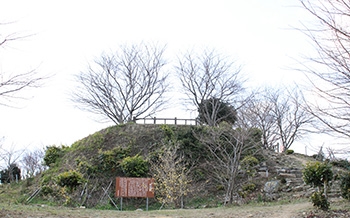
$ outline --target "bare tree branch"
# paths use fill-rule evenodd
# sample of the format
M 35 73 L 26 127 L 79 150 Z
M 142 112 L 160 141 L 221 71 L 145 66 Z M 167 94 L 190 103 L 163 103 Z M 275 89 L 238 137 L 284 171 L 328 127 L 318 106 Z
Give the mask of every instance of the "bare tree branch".
M 12 73 L 4 72 L 0 71 L 0 105 L 5 106 L 12 106 L 12 102 L 17 99 L 27 99 L 20 94 L 32 88 L 37 88 L 42 86 L 42 81 L 49 77 L 43 77 L 39 76 L 39 74 L 36 70 L 32 70 L 24 73 Z M 31 35 L 21 35 L 17 33 L 9 34 L 4 36 L 0 31 L 0 48 L 2 48 L 10 42 L 16 41 L 25 38 L 29 37 Z M 12 23 L 0 23 L 0 27 L 2 25 L 10 24 Z
M 21 161 L 22 165 L 26 172 L 26 176 L 32 177 L 38 174 L 39 174 L 45 170 L 45 168 L 42 163 L 43 163 L 43 159 L 45 154 L 43 150 L 35 150 L 31 152 L 26 152 L 23 156 Z
M 231 125 L 224 123 L 218 127 L 209 127 L 205 131 L 195 135 L 201 143 L 203 143 L 210 153 L 210 158 L 208 158 L 208 169 L 213 179 L 223 186 L 225 189 L 225 203 L 227 202 L 232 203 L 234 195 L 237 190 L 237 186 L 236 182 L 240 164 L 241 158 L 243 154 L 249 151 L 259 150 L 260 146 L 260 138 L 256 141 L 252 140 L 252 134 L 255 130 L 251 128 L 247 129 L 244 127 L 240 127 L 234 130 Z
M 195 106 L 206 121 L 207 125 L 214 126 L 221 122 L 226 117 L 219 117 L 220 110 L 222 107 L 221 103 L 232 105 L 236 107 L 238 106 L 239 98 L 243 91 L 243 82 L 244 82 L 240 76 L 241 67 L 234 67 L 234 63 L 229 61 L 214 50 L 209 51 L 207 50 L 199 54 L 194 54 L 189 52 L 183 56 L 183 58 L 179 59 L 176 69 L 182 85 L 184 94 L 188 97 L 187 102 Z
M 20 74 L 10 75 L 7 77 L 2 73 L 0 71 L 0 105 L 6 106 L 10 106 L 12 102 L 16 99 L 27 99 L 18 93 L 20 93 L 32 88 L 37 88 L 42 86 L 41 82 L 47 78 L 48 77 L 42 77 L 38 76 L 38 72 L 34 71 L 32 71 Z
M 0 151 L 0 158 L 4 161 L 6 169 L 8 173 L 9 182 L 14 181 L 13 172 L 14 167 L 17 167 L 17 162 L 25 151 L 25 149 L 17 150 L 16 150 L 14 145 L 13 145 L 8 149 L 1 148 Z
M 140 45 L 122 46 L 120 50 L 114 54 L 103 54 L 100 59 L 96 60 L 94 64 L 89 66 L 88 70 L 79 74 L 77 77 L 78 86 L 76 90 L 73 94 L 73 101 L 77 103 L 79 108 L 101 115 L 117 124 L 123 123 L 131 121 L 134 117 L 149 116 L 161 110 L 164 106 L 166 102 L 164 96 L 168 89 L 168 85 L 167 80 L 168 74 L 161 71 L 166 63 L 163 58 L 164 48 L 159 48 L 154 45 L 138 44 Z
M 350 107 L 350 15 L 350 5 L 348 1 L 340 0 L 336 1 L 326 0 L 319 0 L 315 1 L 305 0 L 300 0 L 303 6 L 319 23 L 319 25 L 311 28 L 307 27 L 304 33 L 308 35 L 312 41 L 318 53 L 316 57 L 310 57 L 309 60 L 316 66 L 305 66 L 308 78 L 310 82 L 313 86 L 315 91 L 315 96 L 323 100 L 320 102 L 308 102 L 308 110 L 321 122 L 320 131 L 329 131 L 350 138 L 350 115 L 349 111 Z
M 251 99 L 247 104 L 238 111 L 239 122 L 244 123 L 248 126 L 259 128 L 262 132 L 263 147 L 268 149 L 275 150 L 277 144 L 281 143 L 284 152 L 285 151 L 290 148 L 295 141 L 303 137 L 303 136 L 311 131 L 311 126 L 314 121 L 313 116 L 304 108 L 305 102 L 302 93 L 296 89 L 289 91 L 283 91 L 279 89 L 266 88 L 265 90 L 259 92 L 260 94 Z

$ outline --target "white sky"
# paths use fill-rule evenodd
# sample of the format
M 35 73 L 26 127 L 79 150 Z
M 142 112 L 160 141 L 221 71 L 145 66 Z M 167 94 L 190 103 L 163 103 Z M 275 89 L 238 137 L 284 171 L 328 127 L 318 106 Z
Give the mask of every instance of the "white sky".
M 9 25 L 0 25 L 0 34 L 16 33 L 33 36 L 20 41 L 16 41 L 4 48 L 0 48 L 0 71 L 5 72 L 25 72 L 34 68 L 44 75 L 54 75 L 43 88 L 37 89 L 25 94 L 33 97 L 27 101 L 20 101 L 18 105 L 21 109 L 0 107 L 0 135 L 6 137 L 5 144 L 13 144 L 17 147 L 40 148 L 47 145 L 69 144 L 112 124 L 95 122 L 90 115 L 75 108 L 69 99 L 69 93 L 73 88 L 73 75 L 86 69 L 88 62 L 99 56 L 102 51 L 109 51 L 125 43 L 149 41 L 167 44 L 169 56 L 174 58 L 179 52 L 196 47 L 205 47 L 216 48 L 237 60 L 243 67 L 243 71 L 250 80 L 250 85 L 275 84 L 301 82 L 300 73 L 286 69 L 295 66 L 295 59 L 299 59 L 301 55 L 312 52 L 312 48 L 303 34 L 291 27 L 299 27 L 301 22 L 307 22 L 310 18 L 300 6 L 299 0 L 220 0 L 138 0 L 60 1 L 13 0 L 1 2 L 0 10 L 0 22 L 17 21 Z M 174 106 L 177 111 L 169 113 L 169 117 L 190 118 L 191 115 Z

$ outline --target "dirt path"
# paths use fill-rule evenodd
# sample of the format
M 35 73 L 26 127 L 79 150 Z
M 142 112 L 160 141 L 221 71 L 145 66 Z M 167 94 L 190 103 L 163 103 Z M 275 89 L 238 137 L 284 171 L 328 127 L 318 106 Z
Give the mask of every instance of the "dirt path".
M 306 212 L 311 210 L 312 208 L 312 207 L 311 203 L 307 202 L 303 202 L 303 203 L 292 204 L 284 205 L 279 206 L 278 210 L 275 210 L 270 213 L 272 214 L 267 214 L 269 218 L 291 218 L 304 217 L 299 215 L 302 215 L 304 212 L 306 215 Z
M 297 216 L 300 214 L 311 209 L 312 205 L 308 202 L 303 202 L 299 203 L 293 203 L 284 205 L 264 206 L 238 206 L 226 208 L 193 209 L 175 210 L 137 211 L 122 211 L 79 209 L 59 208 L 38 205 L 36 206 L 20 206 L 18 205 L 7 209 L 3 208 L 0 212 L 0 217 L 10 217 L 14 218 L 21 217 L 41 217 L 50 218 L 65 217 L 86 218 L 95 217 L 106 218 L 111 217 L 140 218 L 138 217 L 147 218 L 195 218 L 199 217 L 206 218 L 232 218 L 236 217 L 243 218 L 259 217 L 274 218 L 299 218 L 304 216 Z

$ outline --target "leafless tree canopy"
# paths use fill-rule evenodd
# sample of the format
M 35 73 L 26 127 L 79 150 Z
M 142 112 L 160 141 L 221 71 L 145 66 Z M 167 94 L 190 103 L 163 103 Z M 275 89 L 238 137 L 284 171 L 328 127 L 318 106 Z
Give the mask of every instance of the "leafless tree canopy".
M 13 102 L 17 99 L 24 99 L 23 95 L 20 94 L 31 88 L 36 88 L 41 86 L 43 80 L 48 79 L 45 77 L 40 77 L 38 71 L 32 70 L 24 73 L 20 73 L 16 72 L 14 73 L 10 72 L 6 72 L 0 71 L 0 105 L 7 106 L 11 106 Z M 9 43 L 27 37 L 16 33 L 5 35 L 0 31 L 0 49 L 7 45 Z M 3 25 L 11 25 L 6 23 L 0 23 L 0 28 L 2 24 Z
M 312 67 L 306 65 L 309 79 L 316 91 L 317 96 L 324 100 L 322 103 L 309 103 L 309 109 L 324 125 L 327 129 L 350 138 L 350 117 L 349 113 L 350 107 L 350 27 L 350 3 L 346 0 L 300 0 L 305 9 L 311 13 L 318 21 L 318 25 L 312 26 L 306 26 L 305 32 L 313 42 L 318 52 L 318 56 L 309 58 L 316 66 Z
M 273 116 L 276 121 L 277 133 L 279 139 L 282 144 L 283 152 L 290 148 L 294 141 L 300 138 L 309 131 L 310 125 L 313 121 L 313 117 L 306 111 L 303 105 L 304 101 L 300 92 L 296 90 L 293 90 L 286 93 L 270 93 L 269 98 L 273 106 L 272 113 Z
M 15 74 L 11 75 L 0 71 L 0 105 L 7 106 L 11 106 L 13 101 L 17 99 L 24 99 L 26 98 L 22 96 L 24 95 L 20 95 L 20 92 L 24 92 L 29 89 L 32 88 L 37 88 L 39 87 L 43 84 L 41 83 L 45 78 L 38 76 L 37 72 L 33 70 L 25 73 Z
M 221 122 L 225 117 L 218 118 L 218 114 L 222 107 L 221 102 L 236 106 L 238 100 L 238 96 L 243 92 L 243 82 L 241 77 L 240 79 L 240 67 L 235 67 L 233 62 L 214 51 L 204 51 L 203 53 L 197 54 L 191 53 L 189 52 L 179 59 L 176 69 L 182 84 L 183 90 L 187 96 L 190 104 L 195 105 L 197 109 L 201 109 L 200 113 L 205 117 L 208 125 L 214 126 Z
M 43 150 L 35 150 L 31 152 L 26 152 L 23 156 L 21 161 L 22 165 L 26 172 L 26 176 L 32 177 L 38 174 L 39 174 L 45 170 L 45 168 L 42 164 L 44 156 L 45 155 Z
M 231 128 L 233 126 L 223 122 L 219 127 L 206 128 L 207 131 L 196 136 L 203 145 L 207 148 L 211 155 L 208 159 L 208 169 L 213 179 L 223 186 L 225 190 L 225 203 L 227 202 L 232 203 L 238 187 L 236 182 L 240 164 L 241 158 L 245 152 L 247 152 L 260 146 L 259 143 L 252 142 L 251 138 L 253 129 L 239 128 L 235 130 Z M 247 143 L 248 140 L 251 143 Z
M 15 178 L 13 178 L 13 173 L 12 171 L 14 166 L 17 166 L 17 163 L 20 158 L 25 151 L 25 149 L 17 150 L 16 150 L 14 145 L 7 149 L 1 148 L 0 149 L 0 158 L 5 164 L 5 168 L 8 169 L 8 177 L 10 181 L 14 181 Z
M 280 89 L 267 88 L 261 92 L 245 104 L 238 113 L 239 122 L 246 123 L 245 125 L 255 127 L 261 130 L 262 132 L 263 147 L 269 149 L 276 150 L 277 144 L 281 144 L 284 151 L 290 148 L 293 143 L 298 139 L 302 138 L 309 130 L 313 121 L 313 117 L 305 108 L 304 99 L 301 92 L 296 89 L 289 91 L 284 91 Z
M 248 101 L 238 112 L 238 122 L 243 123 L 240 125 L 244 125 L 248 127 L 256 127 L 262 131 L 262 144 L 263 148 L 268 149 L 275 150 L 275 145 L 278 143 L 279 139 L 277 132 L 277 128 L 276 121 L 272 112 L 274 107 L 273 103 L 269 99 L 265 99 L 263 95 L 256 95 Z
M 168 86 L 167 80 L 168 74 L 162 71 L 166 63 L 163 57 L 164 48 L 143 44 L 128 46 L 122 46 L 121 49 L 114 54 L 104 54 L 91 65 L 89 67 L 87 71 L 81 73 L 76 77 L 79 85 L 73 95 L 73 99 L 81 108 L 96 114 L 99 114 L 117 124 L 124 123 L 130 121 L 135 117 L 145 116 L 149 116 L 162 109 L 165 103 L 164 94 L 167 92 Z

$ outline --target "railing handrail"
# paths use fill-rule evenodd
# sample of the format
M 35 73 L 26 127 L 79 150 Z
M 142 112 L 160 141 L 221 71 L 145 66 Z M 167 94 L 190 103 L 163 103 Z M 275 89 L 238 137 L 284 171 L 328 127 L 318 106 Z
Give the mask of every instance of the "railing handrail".
M 134 123 L 137 123 L 138 120 L 143 120 L 143 124 L 155 124 L 153 125 L 160 124 L 166 124 L 183 125 L 198 125 L 198 119 L 188 118 L 176 118 L 178 117 L 170 118 L 164 118 L 150 117 L 138 118 L 134 117 L 133 120 Z M 152 123 L 148 123 L 145 121 L 153 121 Z M 156 121 L 163 121 L 163 123 L 160 123 Z M 174 121 L 170 123 L 168 123 L 166 122 L 169 121 Z M 184 121 L 184 123 L 182 122 L 180 121 Z M 180 122 L 180 123 L 178 122 L 179 120 Z

